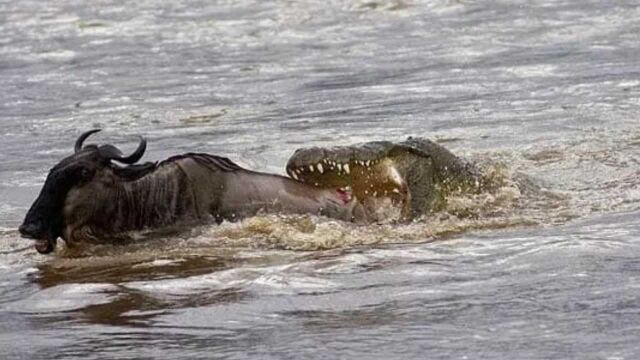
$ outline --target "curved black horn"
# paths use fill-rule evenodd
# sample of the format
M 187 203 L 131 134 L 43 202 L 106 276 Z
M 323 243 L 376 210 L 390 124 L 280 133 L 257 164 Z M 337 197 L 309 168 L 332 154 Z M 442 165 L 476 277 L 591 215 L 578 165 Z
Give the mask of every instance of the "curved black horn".
M 80 135 L 75 144 L 74 149 L 75 153 L 79 152 L 82 148 L 82 146 L 85 140 L 91 135 L 100 131 L 102 130 L 100 129 L 93 129 L 95 130 L 90 130 Z
M 99 151 L 102 156 L 108 159 L 115 160 L 127 164 L 133 164 L 141 159 L 146 149 L 146 140 L 142 137 L 138 137 L 140 138 L 140 142 L 137 149 L 130 155 L 126 157 L 123 156 L 121 151 L 114 146 L 109 144 L 100 146 Z
M 104 144 L 106 145 L 101 145 L 98 149 L 99 153 L 103 158 L 108 159 L 117 159 L 122 158 L 123 155 L 121 151 L 116 147 L 110 144 Z

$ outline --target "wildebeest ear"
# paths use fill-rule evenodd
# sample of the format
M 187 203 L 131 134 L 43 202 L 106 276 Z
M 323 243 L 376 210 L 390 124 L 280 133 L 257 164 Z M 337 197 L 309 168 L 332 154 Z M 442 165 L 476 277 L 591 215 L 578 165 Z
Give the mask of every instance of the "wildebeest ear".
M 114 165 L 111 167 L 116 175 L 122 178 L 126 181 L 133 181 L 138 179 L 148 174 L 156 169 L 156 163 L 152 162 L 147 162 L 147 163 L 125 166 L 127 167 L 121 167 Z

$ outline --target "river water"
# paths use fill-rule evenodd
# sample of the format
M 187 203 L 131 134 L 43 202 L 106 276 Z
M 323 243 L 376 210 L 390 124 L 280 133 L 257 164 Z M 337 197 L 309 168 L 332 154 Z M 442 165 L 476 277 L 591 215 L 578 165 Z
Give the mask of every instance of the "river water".
M 640 357 L 640 5 L 633 1 L 470 1 L 463 0 L 197 1 L 0 1 L 0 340 L 2 359 L 226 358 L 421 359 L 635 359 Z M 198 151 L 227 156 L 248 168 L 281 174 L 292 151 L 303 146 L 345 145 L 370 140 L 403 140 L 407 135 L 429 137 L 502 177 L 502 187 L 491 193 L 454 198 L 447 209 L 405 225 L 354 226 L 318 217 L 266 215 L 120 246 L 96 246 L 73 254 L 62 246 L 52 256 L 37 255 L 30 241 L 19 238 L 17 227 L 40 189 L 49 168 L 69 153 L 79 132 L 98 127 L 105 129 L 94 141 L 112 142 L 128 151 L 136 146 L 136 133 L 149 139 L 146 159 L 157 160 L 183 152 Z

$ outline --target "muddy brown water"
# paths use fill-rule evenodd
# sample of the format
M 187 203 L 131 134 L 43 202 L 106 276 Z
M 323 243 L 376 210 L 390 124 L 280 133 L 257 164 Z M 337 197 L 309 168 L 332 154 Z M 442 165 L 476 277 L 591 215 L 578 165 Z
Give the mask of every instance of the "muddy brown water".
M 221 358 L 478 359 L 637 359 L 640 354 L 640 69 L 640 8 L 636 2 L 566 1 L 303 1 L 141 2 L 0 1 L 0 351 L 5 359 Z M 95 139 L 133 150 L 137 133 L 149 139 L 146 159 L 157 160 L 182 152 L 199 151 L 228 156 L 247 168 L 283 174 L 287 158 L 300 146 L 344 145 L 369 140 L 401 140 L 410 135 L 435 139 L 458 154 L 482 164 L 504 181 L 494 193 L 454 197 L 446 210 L 405 225 L 356 226 L 311 216 L 260 215 L 237 223 L 203 226 L 122 246 L 96 246 L 72 253 L 61 247 L 55 255 L 41 256 L 16 231 L 51 166 L 70 152 L 78 133 L 96 126 L 106 129 Z

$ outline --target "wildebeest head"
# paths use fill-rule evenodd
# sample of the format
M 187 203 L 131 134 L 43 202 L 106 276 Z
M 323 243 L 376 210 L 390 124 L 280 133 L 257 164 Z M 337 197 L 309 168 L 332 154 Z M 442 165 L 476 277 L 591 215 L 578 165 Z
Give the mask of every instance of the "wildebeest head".
M 83 143 L 91 135 L 101 130 L 97 129 L 84 132 L 76 141 L 74 154 L 62 160 L 50 170 L 40 194 L 30 208 L 19 230 L 22 236 L 36 240 L 36 248 L 38 252 L 46 254 L 54 250 L 57 238 L 63 236 L 65 223 L 64 209 L 68 193 L 74 189 L 80 189 L 98 181 L 106 182 L 127 181 L 133 181 L 145 175 L 154 169 L 154 163 L 147 163 L 133 166 L 144 154 L 146 147 L 146 140 L 142 138 L 136 150 L 130 156 L 124 156 L 121 151 L 114 146 L 109 144 L 99 146 L 91 144 L 83 147 Z M 111 161 L 115 161 L 129 165 L 125 166 L 116 165 Z M 86 196 L 97 196 L 100 194 L 91 194 L 92 190 Z

